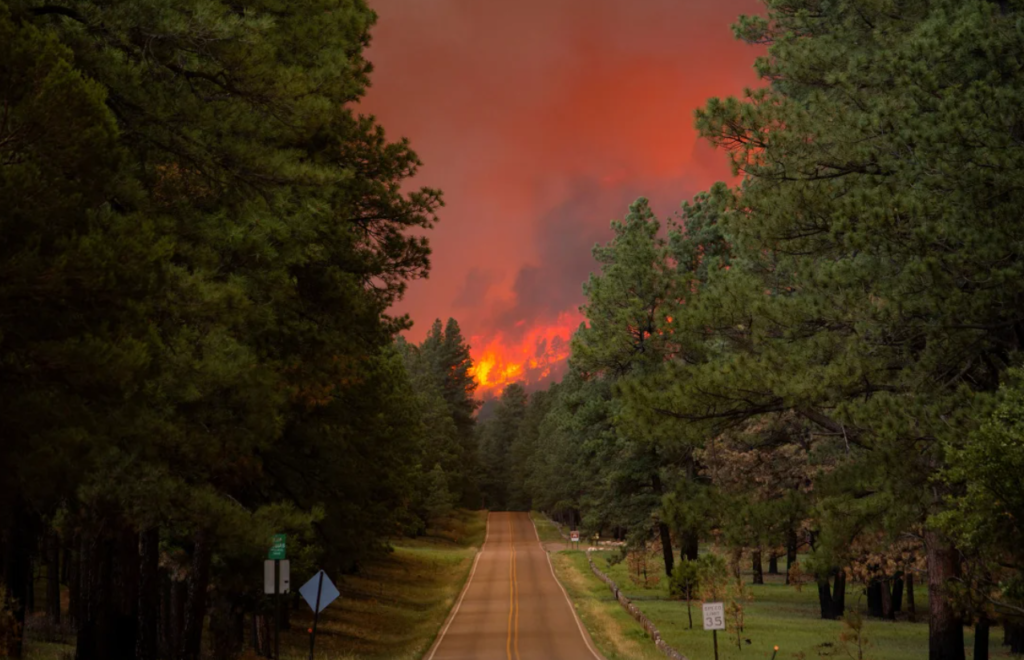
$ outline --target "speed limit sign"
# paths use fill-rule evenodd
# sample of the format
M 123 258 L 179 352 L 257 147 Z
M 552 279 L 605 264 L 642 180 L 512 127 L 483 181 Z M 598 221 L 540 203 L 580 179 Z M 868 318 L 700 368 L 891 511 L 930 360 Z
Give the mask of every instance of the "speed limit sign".
M 703 603 L 703 614 L 704 630 L 726 630 L 725 621 L 724 604 L 721 602 Z

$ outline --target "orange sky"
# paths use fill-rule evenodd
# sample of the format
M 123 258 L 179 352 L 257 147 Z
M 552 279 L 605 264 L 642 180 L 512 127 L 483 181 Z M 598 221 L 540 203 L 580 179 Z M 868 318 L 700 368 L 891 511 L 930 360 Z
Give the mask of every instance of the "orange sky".
M 425 164 L 415 183 L 443 189 L 446 202 L 439 225 L 429 234 L 434 251 L 430 279 L 413 283 L 396 311 L 410 314 L 417 325 L 407 335 L 419 342 L 434 318 L 456 317 L 472 345 L 484 396 L 497 392 L 504 383 L 520 380 L 536 385 L 561 375 L 570 332 L 580 323 L 581 284 L 595 267 L 589 252 L 595 242 L 608 240 L 610 219 L 623 217 L 629 203 L 641 194 L 650 198 L 660 217 L 674 212 L 681 201 L 729 174 L 725 158 L 695 138 L 691 113 L 709 97 L 734 95 L 757 82 L 751 66 L 757 51 L 733 39 L 729 26 L 738 14 L 759 12 L 758 0 L 370 0 L 380 17 L 368 56 L 375 66 L 373 86 L 361 109 L 376 115 L 392 137 L 407 136 Z

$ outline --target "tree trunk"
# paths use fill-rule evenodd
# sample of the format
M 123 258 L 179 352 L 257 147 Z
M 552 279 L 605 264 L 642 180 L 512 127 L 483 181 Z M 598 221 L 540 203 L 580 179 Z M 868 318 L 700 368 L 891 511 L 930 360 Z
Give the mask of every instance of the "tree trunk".
M 892 586 L 892 606 L 894 615 L 902 611 L 904 584 L 904 580 L 901 573 L 900 576 L 893 579 Z
M 138 634 L 140 592 L 140 575 L 139 534 L 127 526 L 123 526 L 116 530 L 113 541 L 115 550 L 112 567 L 112 606 L 111 621 L 113 637 L 109 642 L 110 646 L 108 658 L 112 660 L 135 660 Z
M 49 622 L 54 625 L 59 625 L 61 621 L 60 582 L 60 540 L 56 533 L 52 532 L 48 536 L 47 569 L 47 583 L 46 612 Z
M 67 579 L 69 598 L 67 621 L 77 629 L 77 624 L 80 611 L 81 577 L 81 566 L 80 562 L 82 543 L 79 535 L 75 535 L 65 553 L 66 560 L 68 564 Z
M 839 569 L 834 580 L 834 586 L 832 596 L 832 604 L 833 602 L 832 613 L 834 618 L 841 618 L 845 612 L 846 575 L 844 569 Z
M 1010 652 L 1014 654 L 1024 653 L 1024 627 L 1018 623 L 1013 621 L 1008 620 L 1004 622 L 1004 644 L 1010 646 Z
M 185 622 L 182 649 L 178 660 L 200 660 L 203 626 L 206 610 L 206 604 L 212 554 L 212 533 L 204 528 L 196 536 L 191 573 L 188 584 L 188 599 L 185 612 Z
M 158 623 L 160 612 L 159 534 L 158 528 L 152 527 L 139 534 L 138 556 L 139 568 L 137 635 L 135 653 L 136 660 L 156 660 L 158 648 Z
M 819 598 L 820 612 L 821 618 L 826 620 L 835 619 L 834 615 L 833 600 L 830 591 L 830 584 L 827 576 L 817 578 L 817 582 Z
M 774 550 L 769 554 L 768 571 L 768 575 L 779 575 L 778 564 L 778 555 Z
M 694 560 L 698 559 L 699 553 L 699 540 L 697 535 L 691 532 L 687 532 L 681 535 L 680 541 L 681 545 L 680 552 L 680 556 L 681 560 Z
M 671 577 L 674 566 L 674 558 L 672 550 L 670 530 L 667 524 L 659 521 L 658 526 L 661 542 L 666 576 Z
M 88 538 L 83 540 L 83 551 L 80 560 L 80 609 L 76 647 L 76 660 L 108 660 L 112 658 L 111 643 L 114 636 L 112 631 L 113 587 L 113 566 L 114 544 L 98 532 L 87 533 Z
M 271 632 L 270 617 L 262 614 L 254 614 L 252 619 L 253 625 L 253 647 L 259 657 L 271 657 L 273 651 L 271 641 Z
M 664 521 L 658 521 L 658 527 L 662 545 L 662 550 L 664 559 L 666 576 L 671 577 L 674 566 L 674 557 L 672 549 L 670 529 Z M 652 489 L 654 493 L 660 500 L 663 494 L 663 485 L 659 474 L 656 470 L 651 477 Z
M 988 660 L 989 656 L 989 644 L 990 622 L 986 616 L 982 615 L 977 622 L 975 626 L 975 632 L 973 660 Z
M 880 581 L 876 579 L 872 579 L 867 586 L 867 604 L 869 616 L 879 618 L 883 617 L 881 586 Z
M 30 550 L 26 549 L 29 554 L 27 576 L 27 588 L 25 593 L 24 610 L 26 615 L 31 614 L 35 612 L 35 593 L 36 577 L 35 564 Z
M 229 595 L 220 593 L 214 600 L 211 606 L 209 628 L 212 640 L 212 655 L 215 660 L 232 660 L 241 654 L 244 640 L 244 622 L 242 609 L 233 603 Z
M 171 586 L 170 599 L 169 653 L 168 657 L 176 658 L 181 652 L 184 642 L 185 614 L 188 597 L 188 584 L 184 581 L 172 580 Z
M 890 589 L 890 580 L 887 579 L 879 581 L 881 600 L 881 612 L 882 618 L 892 620 L 895 618 L 892 599 L 892 595 Z
M 929 660 L 965 660 L 963 621 L 950 601 L 947 588 L 947 583 L 959 576 L 958 554 L 951 544 L 934 530 L 926 530 L 924 537 L 927 553 L 929 597 Z
M 31 523 L 23 502 L 19 499 L 14 503 L 12 519 L 6 540 L 7 550 L 4 554 L 4 581 L 10 602 L 3 604 L 10 606 L 20 630 L 24 630 L 26 607 L 32 579 L 31 572 L 31 558 L 29 550 L 32 538 Z M 18 635 L 9 648 L 0 650 L 9 654 L 15 659 L 23 656 L 23 635 Z
M 912 573 L 907 573 L 905 580 L 906 602 L 906 609 L 908 621 L 912 622 L 916 622 L 916 605 L 914 595 L 914 577 Z
M 752 551 L 752 565 L 753 577 L 752 584 L 764 584 L 762 565 L 762 551 L 759 549 Z
M 173 584 L 168 570 L 160 568 L 160 607 L 159 630 L 158 634 L 160 655 L 161 658 L 174 658 L 172 650 L 174 648 L 172 626 L 172 611 L 171 604 Z
M 786 558 L 787 560 L 786 584 L 790 585 L 790 571 L 797 560 L 797 536 L 795 531 L 791 528 L 787 532 Z

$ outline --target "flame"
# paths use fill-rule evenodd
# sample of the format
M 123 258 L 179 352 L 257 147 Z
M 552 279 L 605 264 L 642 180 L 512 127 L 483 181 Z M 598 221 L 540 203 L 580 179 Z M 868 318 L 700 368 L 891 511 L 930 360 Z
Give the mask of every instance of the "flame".
M 485 398 L 498 395 L 505 386 L 517 381 L 527 385 L 538 382 L 550 376 L 557 367 L 569 357 L 571 336 L 583 318 L 579 312 L 562 312 L 554 323 L 535 326 L 525 331 L 519 339 L 513 341 L 500 331 L 488 337 L 480 336 L 471 337 L 471 350 L 474 366 L 471 372 L 478 384 L 477 393 Z M 525 322 L 517 324 L 520 328 Z

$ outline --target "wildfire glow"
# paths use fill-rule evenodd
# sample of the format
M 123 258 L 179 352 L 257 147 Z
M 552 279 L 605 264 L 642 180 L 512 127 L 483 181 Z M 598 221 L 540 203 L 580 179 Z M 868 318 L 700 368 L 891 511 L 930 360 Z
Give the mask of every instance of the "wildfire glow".
M 521 382 L 528 385 L 547 379 L 558 366 L 568 358 L 570 353 L 570 337 L 582 320 L 582 316 L 576 311 L 561 313 L 555 323 L 528 329 L 519 340 L 510 340 L 501 332 L 488 337 L 475 336 L 471 338 L 474 367 L 472 372 L 478 383 L 477 394 L 485 398 L 498 395 L 505 386 L 514 382 Z

